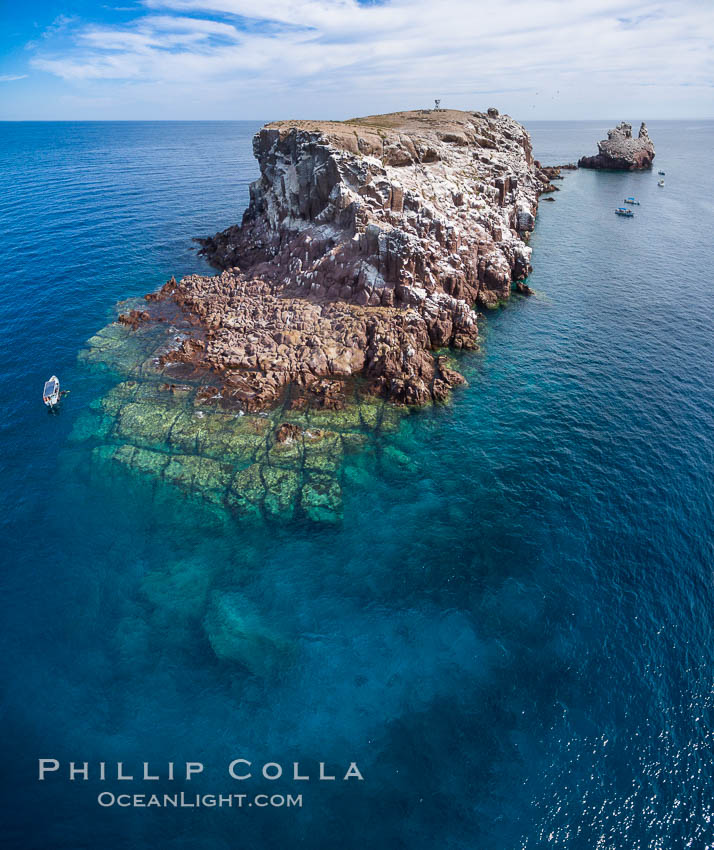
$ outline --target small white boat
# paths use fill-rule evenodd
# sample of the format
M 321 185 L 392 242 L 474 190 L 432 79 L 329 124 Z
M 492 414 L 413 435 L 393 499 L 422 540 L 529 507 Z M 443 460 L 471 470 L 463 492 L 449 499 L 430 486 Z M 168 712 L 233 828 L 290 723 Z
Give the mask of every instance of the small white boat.
M 48 407 L 52 408 L 59 402 L 61 394 L 60 391 L 60 384 L 58 379 L 56 376 L 52 376 L 44 385 L 43 396 L 43 401 Z
M 662 180 L 659 180 L 657 185 L 660 187 L 664 187 L 665 186 L 665 182 L 662 178 Z

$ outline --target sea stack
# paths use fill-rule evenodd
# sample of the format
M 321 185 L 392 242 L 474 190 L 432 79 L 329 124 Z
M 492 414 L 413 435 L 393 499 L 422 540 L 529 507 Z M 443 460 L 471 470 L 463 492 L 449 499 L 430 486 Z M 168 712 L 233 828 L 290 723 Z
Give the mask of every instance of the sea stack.
M 579 167 L 595 169 L 626 170 L 643 170 L 651 168 L 655 153 L 654 145 L 649 136 L 646 124 L 642 122 L 637 138 L 632 137 L 632 124 L 622 122 L 616 127 L 608 131 L 608 138 L 598 143 L 598 154 L 594 156 L 586 156 L 581 158 L 578 163 Z
M 539 194 L 549 186 L 549 179 L 534 163 L 529 135 L 517 121 L 490 108 L 489 113 L 448 110 L 402 112 L 343 121 L 280 121 L 266 125 L 255 135 L 253 147 L 261 177 L 250 187 L 250 203 L 241 223 L 200 242 L 206 258 L 223 273 L 215 277 L 191 276 L 168 284 L 150 300 L 173 300 L 192 319 L 197 336 L 169 356 L 175 360 L 207 367 L 221 379 L 221 402 L 254 411 L 276 405 L 290 384 L 324 404 L 342 396 L 350 378 L 359 376 L 368 391 L 400 403 L 417 404 L 444 399 L 461 377 L 436 354 L 442 347 L 475 348 L 478 332 L 476 306 L 491 307 L 510 297 L 512 282 L 521 282 L 519 292 L 530 292 L 522 282 L 529 272 L 531 251 L 526 242 L 534 226 Z

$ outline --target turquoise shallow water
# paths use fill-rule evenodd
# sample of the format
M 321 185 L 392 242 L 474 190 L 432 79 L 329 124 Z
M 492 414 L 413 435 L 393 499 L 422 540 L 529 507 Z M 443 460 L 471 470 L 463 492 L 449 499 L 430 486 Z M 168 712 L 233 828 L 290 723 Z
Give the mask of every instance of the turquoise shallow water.
M 668 185 L 659 190 L 656 174 L 571 173 L 552 204 L 542 203 L 533 240 L 535 297 L 517 299 L 484 322 L 482 351 L 462 358 L 469 384 L 448 407 L 420 412 L 353 460 L 344 491 L 344 521 L 340 527 L 240 525 L 151 480 L 96 472 L 87 449 L 67 441 L 76 417 L 116 379 L 76 363 L 83 342 L 108 321 L 114 301 L 151 290 L 171 275 L 205 270 L 189 239 L 238 221 L 256 170 L 249 143 L 257 124 L 0 124 L 0 223 L 3 231 L 0 293 L 5 341 L 2 363 L 2 620 L 5 846 L 16 848 L 210 848 L 263 847 L 634 848 L 705 847 L 714 840 L 712 745 L 713 336 L 714 308 L 709 268 L 714 189 L 709 169 L 714 123 L 652 123 L 650 129 Z M 294 783 L 227 780 L 224 765 L 243 755 L 254 760 L 342 768 L 357 760 L 365 782 L 305 783 L 303 809 L 159 810 L 98 808 L 96 793 L 118 783 L 36 781 L 36 758 L 141 763 L 203 761 L 206 774 L 172 789 L 222 793 L 294 792 Z M 290 664 L 263 679 L 216 655 L 215 623 L 224 611 L 246 611 L 289 650 Z M 545 163 L 568 161 L 593 150 L 604 124 L 533 124 L 535 154 Z M 72 391 L 59 417 L 47 416 L 38 395 L 43 380 L 55 371 Z M 619 220 L 611 210 L 631 193 L 643 201 L 632 221 Z M 411 459 L 407 467 L 393 462 L 395 447 Z

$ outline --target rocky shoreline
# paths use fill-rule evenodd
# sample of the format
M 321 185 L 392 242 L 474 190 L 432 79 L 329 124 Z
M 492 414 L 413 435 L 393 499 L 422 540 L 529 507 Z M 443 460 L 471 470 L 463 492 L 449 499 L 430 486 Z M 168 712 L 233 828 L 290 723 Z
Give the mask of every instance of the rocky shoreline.
M 394 430 L 407 406 L 444 401 L 463 378 L 448 354 L 449 349 L 475 349 L 478 344 L 478 309 L 496 307 L 515 290 L 528 295 L 531 250 L 527 245 L 541 194 L 554 191 L 559 169 L 543 169 L 533 159 L 529 135 L 520 124 L 491 108 L 487 113 L 446 111 L 396 113 L 342 122 L 278 122 L 264 126 L 253 140 L 260 171 L 241 225 L 200 241 L 202 252 L 221 273 L 211 277 L 188 275 L 125 307 L 116 321 L 94 337 L 83 355 L 87 361 L 107 365 L 127 379 L 101 401 L 76 428 L 76 439 L 95 439 L 94 456 L 166 480 L 242 514 L 274 519 L 304 516 L 317 521 L 337 521 L 341 514 L 341 459 L 385 431 Z M 397 466 L 408 467 L 408 458 L 397 458 Z

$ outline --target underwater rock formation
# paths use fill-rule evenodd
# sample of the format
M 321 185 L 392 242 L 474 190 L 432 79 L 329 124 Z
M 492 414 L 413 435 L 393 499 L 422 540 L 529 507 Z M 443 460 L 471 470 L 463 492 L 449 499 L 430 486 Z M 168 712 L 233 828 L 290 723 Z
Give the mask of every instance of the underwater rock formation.
M 549 174 L 533 161 L 529 134 L 513 120 L 492 109 L 488 113 L 447 111 L 398 113 L 340 122 L 278 122 L 262 128 L 253 141 L 261 175 L 253 185 L 242 223 L 201 242 L 204 255 L 222 271 L 213 277 L 194 275 L 168 281 L 159 291 L 121 305 L 118 320 L 90 339 L 83 359 L 108 366 L 125 379 L 78 420 L 73 438 L 94 440 L 94 458 L 169 482 L 246 518 L 339 522 L 342 515 L 341 468 L 345 456 L 361 448 L 373 436 L 396 429 L 402 406 L 441 402 L 464 380 L 444 351 L 477 347 L 477 306 L 492 307 L 509 297 L 514 284 L 523 295 L 532 292 L 524 282 L 530 268 L 529 232 L 533 229 L 539 194 L 553 190 Z
M 95 465 L 110 465 L 165 481 L 245 520 L 275 520 L 283 522 L 301 518 L 320 523 L 338 523 L 342 517 L 341 478 L 345 459 L 363 448 L 368 439 L 396 431 L 401 416 L 398 410 L 384 401 L 368 395 L 353 394 L 341 411 L 320 408 L 294 409 L 287 404 L 266 415 L 243 415 L 216 407 L 200 382 L 180 384 L 157 381 L 143 374 L 141 378 L 123 381 L 94 403 L 77 419 L 71 438 L 76 442 L 93 443 L 92 456 Z
M 218 659 L 236 662 L 253 674 L 263 678 L 273 676 L 290 663 L 293 650 L 292 645 L 265 623 L 263 615 L 240 594 L 214 591 L 204 621 L 204 630 Z
M 651 168 L 655 153 L 654 145 L 649 136 L 646 124 L 642 122 L 637 138 L 632 137 L 632 125 L 622 121 L 618 126 L 608 132 L 608 139 L 598 142 L 598 155 L 582 157 L 578 162 L 579 167 L 595 169 L 630 170 L 642 170 Z

